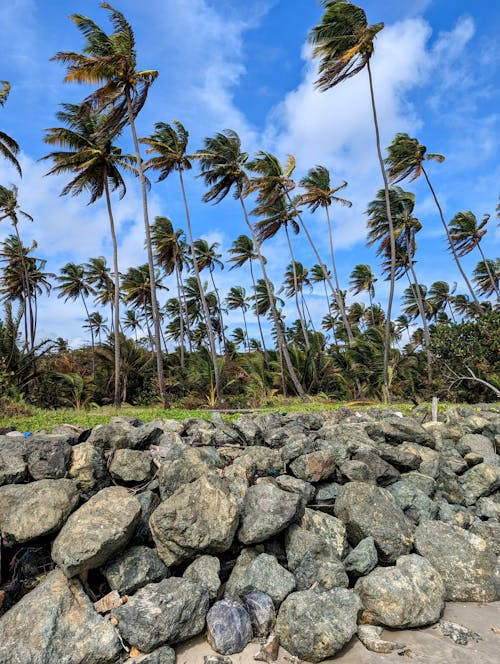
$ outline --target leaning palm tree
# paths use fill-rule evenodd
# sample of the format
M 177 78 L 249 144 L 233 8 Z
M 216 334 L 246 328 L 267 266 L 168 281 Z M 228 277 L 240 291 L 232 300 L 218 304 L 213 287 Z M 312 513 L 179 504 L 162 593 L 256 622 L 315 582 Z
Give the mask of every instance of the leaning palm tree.
M 215 242 L 211 244 L 206 240 L 201 238 L 194 241 L 194 248 L 197 262 L 200 272 L 205 269 L 209 269 L 210 278 L 216 297 L 218 306 L 218 310 L 217 314 L 219 331 L 222 332 L 222 339 L 219 335 L 219 344 L 224 346 L 224 352 L 226 356 L 228 355 L 225 336 L 224 335 L 224 326 L 222 314 L 222 307 L 219 290 L 216 285 L 214 275 L 215 268 L 224 269 L 224 263 L 220 260 L 223 256 L 218 251 L 221 243 Z
M 111 192 L 117 192 L 120 199 L 124 197 L 127 189 L 120 170 L 136 173 L 136 159 L 130 155 L 122 154 L 122 149 L 112 144 L 112 140 L 116 137 L 107 131 L 108 115 L 104 113 L 96 114 L 89 107 L 72 104 L 62 104 L 63 110 L 57 113 L 56 117 L 65 126 L 47 129 L 44 141 L 48 144 L 62 148 L 43 157 L 44 160 L 51 160 L 55 164 L 46 175 L 70 175 L 70 180 L 62 190 L 61 195 L 78 196 L 84 192 L 89 195 L 89 206 L 104 196 L 106 202 L 113 252 L 114 289 L 112 318 L 113 322 L 115 363 L 114 406 L 120 408 L 120 344 L 119 327 L 120 277 L 118 261 L 118 246 L 111 200 Z M 94 283 L 109 285 L 108 279 L 103 276 L 103 265 L 90 263 L 90 280 Z
M 450 235 L 458 256 L 463 257 L 477 247 L 481 255 L 482 263 L 488 272 L 491 284 L 491 291 L 496 293 L 497 299 L 500 299 L 500 293 L 492 273 L 489 272 L 489 265 L 483 252 L 481 245 L 481 241 L 487 232 L 487 224 L 490 218 L 490 214 L 485 214 L 480 224 L 475 215 L 470 211 L 463 211 L 456 214 L 450 222 L 449 227 Z
M 246 345 L 248 352 L 250 349 L 250 343 L 247 324 L 246 315 L 245 315 L 249 308 L 249 303 L 245 288 L 241 286 L 234 286 L 230 288 L 225 300 L 228 310 L 233 310 L 240 309 L 242 313 L 245 332 Z
M 383 371 L 384 394 L 386 402 L 390 399 L 389 378 L 389 358 L 391 338 L 391 316 L 393 300 L 396 263 L 396 249 L 389 197 L 389 185 L 382 155 L 370 60 L 373 54 L 375 37 L 384 27 L 383 23 L 369 25 L 364 10 L 351 3 L 340 0 L 321 0 L 325 10 L 320 23 L 312 29 L 309 38 L 314 47 L 313 56 L 320 59 L 319 76 L 315 85 L 322 91 L 327 91 L 343 81 L 355 75 L 366 67 L 368 74 L 371 104 L 375 133 L 377 152 L 381 173 L 383 178 L 390 238 L 390 285 L 387 309 L 384 343 Z
M 279 350 L 283 358 L 294 387 L 301 398 L 307 402 L 308 398 L 298 378 L 290 357 L 279 316 L 276 307 L 271 284 L 267 274 L 266 265 L 256 233 L 250 222 L 244 199 L 248 178 L 244 168 L 248 160 L 249 154 L 241 151 L 241 142 L 237 133 L 232 130 L 227 129 L 205 140 L 204 147 L 198 155 L 201 167 L 201 174 L 210 190 L 203 197 L 204 201 L 217 203 L 221 201 L 232 191 L 234 196 L 240 203 L 246 223 L 251 235 L 261 268 L 269 298 L 271 313 Z
M 140 180 L 151 295 L 151 301 L 157 369 L 159 389 L 164 407 L 168 407 L 164 386 L 163 361 L 161 347 L 160 317 L 156 293 L 155 273 L 150 232 L 147 193 L 147 184 L 135 124 L 135 119 L 145 103 L 150 87 L 159 74 L 156 70 L 138 70 L 134 31 L 122 13 L 113 8 L 109 3 L 103 2 L 100 6 L 108 11 L 114 31 L 109 35 L 92 20 L 80 14 L 74 14 L 69 17 L 84 36 L 86 43 L 82 53 L 72 52 L 59 52 L 51 59 L 61 62 L 67 66 L 66 82 L 75 82 L 100 86 L 87 97 L 84 102 L 99 112 L 110 108 L 103 131 L 112 136 L 120 132 L 127 123 L 130 127 L 134 146 L 137 172 Z
M 13 164 L 19 174 L 19 175 L 23 175 L 17 157 L 20 149 L 18 143 L 6 133 L 0 130 L 0 154 L 8 161 Z M 0 79 L 0 107 L 4 105 L 10 92 L 11 87 L 9 82 Z
M 111 331 L 114 327 L 114 304 L 116 296 L 115 289 L 114 280 L 110 275 L 110 269 L 104 256 L 90 258 L 85 265 L 85 267 L 89 281 L 94 287 L 96 291 L 95 304 L 102 306 L 110 306 L 111 320 Z
M 473 279 L 477 286 L 480 294 L 487 297 L 491 296 L 495 291 L 497 294 L 500 282 L 500 258 L 494 259 L 486 259 L 479 262 L 474 271 Z
M 441 163 L 445 160 L 444 156 L 436 153 L 427 153 L 427 147 L 420 144 L 418 140 L 405 133 L 398 133 L 387 150 L 388 155 L 385 161 L 389 178 L 392 183 L 397 183 L 410 176 L 411 182 L 423 174 L 433 197 L 435 203 L 457 267 L 469 290 L 474 301 L 478 303 L 477 298 L 469 281 L 463 269 L 447 224 L 444 218 L 443 212 L 435 191 L 424 166 L 425 159 Z
M 432 283 L 428 292 L 429 298 L 428 298 L 434 310 L 436 316 L 445 311 L 446 307 L 448 306 L 451 315 L 451 319 L 455 322 L 455 318 L 452 305 L 454 300 L 454 294 L 457 286 L 456 281 L 450 289 L 450 284 L 445 281 L 439 280 Z
M 367 291 L 370 303 L 370 307 L 373 316 L 373 298 L 375 294 L 374 284 L 377 280 L 369 264 L 357 264 L 351 273 L 350 278 L 350 290 L 352 290 L 355 295 L 359 294 L 364 291 Z M 374 317 L 371 322 L 375 325 Z
M 183 200 L 192 262 L 195 278 L 198 284 L 199 295 L 204 313 L 207 330 L 217 398 L 220 402 L 222 396 L 219 365 L 215 341 L 215 336 L 208 306 L 203 287 L 196 255 L 189 208 L 186 193 L 183 172 L 192 168 L 193 155 L 186 154 L 189 137 L 189 133 L 179 121 L 174 121 L 172 125 L 161 122 L 155 124 L 155 131 L 150 137 L 141 139 L 141 142 L 149 146 L 146 153 L 155 155 L 146 162 L 146 167 L 159 171 L 158 181 L 164 181 L 172 172 L 177 171 L 179 178 Z

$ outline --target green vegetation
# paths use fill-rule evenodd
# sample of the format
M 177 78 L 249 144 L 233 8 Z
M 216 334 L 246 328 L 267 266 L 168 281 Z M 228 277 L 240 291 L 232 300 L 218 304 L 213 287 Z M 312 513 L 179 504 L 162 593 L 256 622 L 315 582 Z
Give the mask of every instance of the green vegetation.
M 376 272 L 367 264 L 354 265 L 349 276 L 339 274 L 334 252 L 333 203 L 349 206 L 352 202 L 336 195 L 348 182 L 334 185 L 329 170 L 317 164 L 297 183 L 293 178 L 296 162 L 290 154 L 283 163 L 273 154 L 260 150 L 252 158 L 233 129 L 226 129 L 206 138 L 200 151 L 189 150 L 189 132 L 181 122 L 157 122 L 149 137 L 137 137 L 135 121 L 159 72 L 138 69 L 133 29 L 122 14 L 105 2 L 101 5 L 112 25 L 110 34 L 82 15 L 70 17 L 84 37 L 82 52 L 60 52 L 52 58 L 66 66 L 65 82 L 83 83 L 92 88 L 81 104 L 63 104 L 56 117 L 63 126 L 47 129 L 45 140 L 54 150 L 43 158 L 51 161 L 49 173 L 70 177 L 61 194 L 88 195 L 89 203 L 106 200 L 113 255 L 112 269 L 100 255 L 81 265 L 66 263 L 57 275 L 45 271 L 46 260 L 34 255 L 38 245 L 23 246 L 18 220 L 32 217 L 19 208 L 17 187 L 0 185 L 0 219 L 10 223 L 13 233 L 0 242 L 0 294 L 5 308 L 0 320 L 0 403 L 6 423 L 19 410 L 34 408 L 33 422 L 22 420 L 25 429 L 44 428 L 48 413 L 64 422 L 68 407 L 77 409 L 77 422 L 98 423 L 102 406 L 127 415 L 129 409 L 161 404 L 171 417 L 209 407 L 256 408 L 281 399 L 295 397 L 312 407 L 355 400 L 420 403 L 433 397 L 472 402 L 499 398 L 499 260 L 485 257 L 481 242 L 488 230 L 489 214 L 479 221 L 471 211 L 460 211 L 447 223 L 426 169 L 427 161 L 444 162 L 443 155 L 429 153 L 417 138 L 398 132 L 383 159 L 370 65 L 377 35 L 384 24 L 368 25 L 364 10 L 346 1 L 324 0 L 324 16 L 309 36 L 319 63 L 318 89 L 326 91 L 366 68 L 383 186 L 367 206 L 367 243 L 381 260 L 379 275 L 390 282 L 387 310 L 376 301 Z M 219 204 L 230 194 L 238 201 L 249 235 L 238 235 L 229 251 L 235 283 L 222 295 L 217 284 L 217 272 L 224 267 L 218 244 L 194 237 L 184 174 L 195 167 L 206 186 L 203 202 Z M 395 185 L 404 180 L 413 181 L 423 174 L 433 197 L 449 249 L 469 294 L 455 293 L 457 287 L 439 279 L 428 287 L 418 280 L 418 234 L 421 230 L 415 194 Z M 116 198 L 126 196 L 125 173 L 140 180 L 148 262 L 119 273 L 113 210 Z M 37 340 L 38 299 L 53 290 L 61 299 L 81 302 L 90 343 L 72 350 L 65 340 Z M 177 175 L 184 208 L 185 230 L 163 215 L 149 222 L 147 174 L 161 181 Z M 283 258 L 283 283 L 271 281 L 265 253 L 266 241 L 283 232 L 288 252 Z M 320 253 L 304 220 L 304 210 L 324 212 L 328 234 L 327 258 Z M 19 172 L 17 142 L 0 130 L 0 154 Z M 296 260 L 296 235 L 307 239 L 318 263 L 309 267 Z M 476 249 L 481 259 L 469 280 L 460 259 Z M 400 313 L 392 315 L 395 283 L 406 278 Z M 322 293 L 324 316 L 311 316 L 309 293 Z M 132 132 L 134 155 L 124 154 L 118 144 L 126 127 Z M 367 292 L 370 306 L 349 299 L 342 285 L 349 277 L 351 297 Z M 243 327 L 228 328 L 227 311 L 241 311 Z M 7 100 L 11 85 L 0 80 L 0 108 Z M 285 298 L 294 304 L 297 320 L 285 319 Z M 166 278 L 175 278 L 175 288 L 164 298 Z M 258 339 L 249 336 L 250 322 L 257 325 Z M 252 283 L 247 292 L 240 282 Z M 146 145 L 144 160 L 139 145 Z

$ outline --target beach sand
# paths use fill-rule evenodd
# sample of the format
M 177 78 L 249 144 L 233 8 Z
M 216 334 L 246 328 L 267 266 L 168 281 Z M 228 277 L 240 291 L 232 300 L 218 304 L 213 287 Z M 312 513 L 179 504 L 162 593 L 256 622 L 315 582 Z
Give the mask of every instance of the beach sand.
M 400 655 L 397 650 L 389 654 L 379 654 L 368 651 L 355 636 L 348 645 L 333 658 L 324 661 L 339 664 L 376 664 L 404 662 L 415 664 L 500 664 L 500 601 L 488 604 L 468 603 L 447 603 L 443 619 L 460 624 L 478 633 L 483 639 L 478 642 L 471 641 L 465 646 L 457 645 L 448 637 L 443 636 L 438 628 L 432 627 L 409 630 L 384 630 L 381 638 L 405 643 L 408 648 Z M 204 656 L 215 654 L 203 637 L 199 636 L 176 647 L 178 664 L 203 664 Z M 233 664 L 254 664 L 253 656 L 259 651 L 259 645 L 252 643 L 243 652 L 230 656 Z M 276 664 L 298 664 L 298 660 L 281 648 Z

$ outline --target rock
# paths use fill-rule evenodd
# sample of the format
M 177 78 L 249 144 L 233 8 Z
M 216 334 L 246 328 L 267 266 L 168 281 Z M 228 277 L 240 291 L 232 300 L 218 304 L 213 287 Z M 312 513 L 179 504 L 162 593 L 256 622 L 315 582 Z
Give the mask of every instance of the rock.
M 414 470 L 418 469 L 422 458 L 413 452 L 407 450 L 403 450 L 386 443 L 381 443 L 377 449 L 381 458 L 402 472 Z
M 24 457 L 25 453 L 22 443 L 23 437 L 18 440 L 5 435 L 0 435 L 0 486 L 17 483 L 25 482 L 27 477 L 27 465 Z
M 229 597 L 227 597 L 222 600 L 214 604 L 208 612 L 206 619 L 207 623 L 207 639 L 211 647 L 216 651 L 224 655 L 228 655 L 241 652 L 252 639 L 252 629 L 250 617 L 243 605 Z
M 369 651 L 379 653 L 390 653 L 394 650 L 400 650 L 406 647 L 406 644 L 384 640 L 381 639 L 383 628 L 375 625 L 358 625 L 357 637 Z
M 425 558 L 413 554 L 408 556 L 401 556 L 397 561 L 395 567 L 376 568 L 371 573 L 357 581 L 355 589 L 364 607 L 363 621 L 400 629 L 423 626 L 438 621 L 444 608 L 445 588 L 440 575 Z
M 169 498 L 160 503 L 150 518 L 151 531 L 160 556 L 167 566 L 174 565 L 194 557 L 201 552 L 206 554 L 222 552 L 230 548 L 238 523 L 238 513 L 236 500 L 230 493 L 221 479 L 212 476 L 202 477 L 189 484 L 184 485 Z
M 477 632 L 459 624 L 444 620 L 439 620 L 438 627 L 443 635 L 450 638 L 459 645 L 467 645 L 470 640 L 477 642 L 483 639 Z
M 382 459 L 378 454 L 373 451 L 366 451 L 360 450 L 353 457 L 353 461 L 362 462 L 367 466 L 369 473 L 369 479 L 373 480 L 375 483 L 381 486 L 387 486 L 399 480 L 400 476 L 398 470 L 385 460 Z
M 212 449 L 213 456 L 208 452 L 206 448 L 198 449 L 200 448 L 193 449 L 184 447 L 175 459 L 165 459 L 161 465 L 159 475 L 160 493 L 163 501 L 171 496 L 182 486 L 193 482 L 201 477 L 210 474 L 210 471 L 224 465 L 222 460 L 216 451 Z
M 388 564 L 395 562 L 398 557 L 410 552 L 413 542 L 413 528 L 411 523 L 396 504 L 394 499 L 387 489 L 358 482 L 352 482 L 345 485 L 335 504 L 335 515 L 345 523 L 349 542 L 355 547 L 363 538 L 370 536 L 374 539 L 381 562 Z
M 259 555 L 254 548 L 244 548 L 241 551 L 232 570 L 229 578 L 225 586 L 225 596 L 229 596 L 236 599 L 243 595 L 243 591 L 245 584 L 245 579 L 247 570 L 251 562 Z
M 343 558 L 347 552 L 348 545 L 345 525 L 342 521 L 335 517 L 325 513 L 306 508 L 303 516 L 299 523 L 300 527 L 319 536 L 325 542 L 328 549 L 339 559 Z
M 131 649 L 131 657 L 124 662 L 124 664 L 176 664 L 177 659 L 175 651 L 168 646 L 163 646 L 147 654 L 133 655 Z
M 0 487 L 0 520 L 1 536 L 9 543 L 24 543 L 57 532 L 63 525 L 70 514 L 76 507 L 79 501 L 79 495 L 75 485 L 72 481 L 67 479 L 55 480 L 46 479 L 33 482 L 29 484 L 14 484 Z
M 423 492 L 411 483 L 405 480 L 401 480 L 388 487 L 388 490 L 395 499 L 397 504 L 408 519 L 417 525 L 422 520 L 435 518 L 438 510 L 437 505 Z
M 213 655 L 209 656 L 204 656 L 203 664 L 233 664 L 233 660 L 229 657 L 222 656 L 218 655 Z
M 395 417 L 391 415 L 389 418 L 367 426 L 366 430 L 369 436 L 374 440 L 381 442 L 386 442 L 393 445 L 398 445 L 405 442 L 409 442 L 433 447 L 435 443 L 431 435 L 424 429 L 420 423 L 413 419 L 408 417 Z
M 375 480 L 367 465 L 360 461 L 348 459 L 339 468 L 343 481 L 350 481 L 371 482 L 375 483 Z
M 465 502 L 463 490 L 455 473 L 443 464 L 436 475 L 436 497 L 440 497 L 443 498 L 450 503 L 458 503 L 462 504 Z
M 29 474 L 34 480 L 47 479 L 59 479 L 65 477 L 69 463 L 72 449 L 65 437 L 36 434 L 26 439 L 25 443 L 26 457 Z
M 53 570 L 37 587 L 24 597 L 0 619 L 0 661 L 6 664 L 43 664 L 47 663 L 74 664 L 110 664 L 117 661 L 122 650 L 120 641 L 113 626 L 96 612 L 78 581 L 68 581 L 60 570 Z
M 253 591 L 260 591 L 269 595 L 272 599 L 276 607 L 295 589 L 296 585 L 295 576 L 279 564 L 274 556 L 264 553 L 262 553 L 249 563 L 244 579 L 242 592 L 245 595 Z
M 288 475 L 281 475 L 276 478 L 276 483 L 279 488 L 289 492 L 298 494 L 302 497 L 304 506 L 311 502 L 316 492 L 315 487 L 310 483 Z
M 419 468 L 419 472 L 425 475 L 435 478 L 439 472 L 440 464 L 440 457 L 438 452 L 434 450 L 414 442 L 405 442 L 400 444 L 400 450 L 403 452 L 408 452 L 416 455 L 420 457 L 421 461 Z
M 342 485 L 335 482 L 328 483 L 320 484 L 317 488 L 315 499 L 318 504 L 331 503 L 333 504 L 341 491 Z
M 116 558 L 107 564 L 102 570 L 103 575 L 105 576 L 111 589 L 116 590 L 121 594 L 131 594 L 140 588 L 150 583 L 159 581 L 169 575 L 169 570 L 160 559 L 155 549 L 152 549 L 145 546 L 135 546 L 129 548 Z
M 415 535 L 415 551 L 425 557 L 441 576 L 445 584 L 447 601 L 470 601 L 487 602 L 497 600 L 497 593 L 495 589 L 495 566 L 498 558 L 488 547 L 485 541 L 479 537 L 461 528 L 438 521 L 424 521 L 417 528 Z
M 466 505 L 473 505 L 480 497 L 488 495 L 500 487 L 500 466 L 494 466 L 487 463 L 482 463 L 471 468 L 461 476 L 461 483 Z
M 243 544 L 247 545 L 265 541 L 283 530 L 292 522 L 299 518 L 302 504 L 300 496 L 280 489 L 271 482 L 255 485 L 250 487 L 245 498 L 241 520 L 241 526 L 237 537 Z
M 475 522 L 470 528 L 470 532 L 480 537 L 486 541 L 488 549 L 492 551 L 498 556 L 500 556 L 500 523 L 492 521 L 485 522 Z
M 481 497 L 477 502 L 475 508 L 476 515 L 481 518 L 486 519 L 491 519 L 500 520 L 500 502 L 492 497 Z
M 71 458 L 68 473 L 68 477 L 74 480 L 81 494 L 87 498 L 110 484 L 110 478 L 107 468 L 103 450 L 95 446 L 89 442 L 83 442 L 76 445 L 72 448 Z
M 293 655 L 307 661 L 315 663 L 334 655 L 353 637 L 357 629 L 357 619 L 362 607 L 360 600 L 353 591 L 343 588 L 337 588 L 329 591 L 315 592 L 310 590 L 293 593 L 287 597 L 281 606 L 278 616 L 275 630 L 279 637 L 281 645 Z
M 280 456 L 279 450 L 270 449 L 262 446 L 256 446 L 247 449 L 244 454 L 239 457 L 234 461 L 234 465 L 245 469 L 248 481 L 253 481 L 256 477 L 269 476 L 274 476 L 282 474 L 285 470 L 283 462 Z
M 140 505 L 136 498 L 130 495 L 126 489 L 121 487 L 110 487 L 102 490 L 71 515 L 54 541 L 52 549 L 52 558 L 69 578 L 85 570 L 101 566 L 128 543 L 132 536 L 140 516 Z
M 272 634 L 267 638 L 266 642 L 262 644 L 258 653 L 254 657 L 254 661 L 262 661 L 268 663 L 274 662 L 278 659 L 279 649 L 279 638 L 277 634 Z
M 132 540 L 134 544 L 151 544 L 153 541 L 149 524 L 149 520 L 152 514 L 161 501 L 157 494 L 149 490 L 147 490 L 135 495 L 141 506 L 141 515 Z
M 128 484 L 140 484 L 146 482 L 153 477 L 154 470 L 154 466 L 151 454 L 149 452 L 136 450 L 120 449 L 115 452 L 111 463 L 109 469 L 110 474 L 112 478 L 121 483 Z
M 165 644 L 176 644 L 200 633 L 204 626 L 209 603 L 208 592 L 198 584 L 187 579 L 171 577 L 158 582 L 150 584 L 142 588 L 129 598 L 127 603 L 113 610 L 110 615 L 118 621 L 117 627 L 123 638 L 141 651 L 148 653 Z
M 367 537 L 359 542 L 359 543 L 348 555 L 343 562 L 346 572 L 347 572 L 356 578 L 367 574 L 375 568 L 378 562 L 378 556 L 374 541 L 372 537 Z
M 221 583 L 219 576 L 220 568 L 220 560 L 214 556 L 202 555 L 191 563 L 184 572 L 183 577 L 189 579 L 198 583 L 207 590 L 210 600 L 216 599 Z
M 401 479 L 411 483 L 412 484 L 429 497 L 433 496 L 436 490 L 436 483 L 435 479 L 429 476 L 416 471 L 411 471 L 401 475 Z
M 438 520 L 463 528 L 468 528 L 474 523 L 474 515 L 466 508 L 460 505 L 449 504 L 444 500 L 442 500 L 437 503 L 438 507 Z
M 469 453 L 473 453 L 482 456 L 484 462 L 490 465 L 500 465 L 500 459 L 495 451 L 495 446 L 489 438 L 483 435 L 470 433 L 462 436 L 457 444 L 458 451 L 464 456 Z
M 259 591 L 253 591 L 242 598 L 250 618 L 254 636 L 259 638 L 266 637 L 270 634 L 274 627 L 276 620 L 276 614 L 272 598 L 266 593 Z
M 319 450 L 297 457 L 290 465 L 290 469 L 295 477 L 308 482 L 318 482 L 329 478 L 333 476 L 335 468 L 335 462 L 333 454 L 330 450 Z

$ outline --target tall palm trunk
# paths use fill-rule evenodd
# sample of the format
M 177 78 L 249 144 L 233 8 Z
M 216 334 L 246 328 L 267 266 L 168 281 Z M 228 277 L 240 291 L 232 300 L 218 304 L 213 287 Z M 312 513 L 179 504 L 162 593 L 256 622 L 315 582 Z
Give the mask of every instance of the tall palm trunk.
M 260 250 L 260 245 L 249 219 L 241 190 L 242 189 L 238 189 L 238 196 L 244 215 L 245 221 L 250 232 L 257 254 L 268 294 L 273 321 L 277 337 L 278 346 L 287 368 L 289 374 L 297 393 L 303 402 L 308 402 L 309 399 L 297 376 L 290 357 L 277 312 L 273 294 L 265 265 L 265 261 Z
M 375 133 L 377 153 L 381 172 L 383 178 L 387 218 L 389 228 L 390 250 L 390 285 L 386 316 L 384 344 L 383 369 L 384 398 L 387 404 L 390 402 L 389 360 L 391 340 L 391 321 L 395 284 L 396 256 L 396 247 L 393 221 L 390 204 L 389 189 L 389 185 L 381 149 L 379 128 L 375 100 L 370 60 L 368 58 L 367 63 L 369 82 L 371 104 Z
M 19 257 L 21 265 L 23 287 L 25 291 L 24 304 L 25 344 L 28 350 L 32 350 L 34 347 L 35 335 L 35 329 L 33 317 L 33 308 L 30 285 L 28 272 L 21 239 L 17 225 L 17 223 L 13 223 L 14 228 L 19 247 L 20 253 Z
M 95 377 L 95 345 L 93 327 L 90 321 L 89 311 L 84 297 L 82 293 L 81 297 L 84 308 L 87 316 L 87 320 L 89 323 L 89 328 L 91 336 L 92 361 L 92 376 Z
M 224 331 L 224 323 L 222 313 L 222 308 L 219 291 L 215 283 L 212 267 L 209 267 L 209 270 L 212 284 L 216 297 L 218 309 L 218 317 L 220 329 L 220 340 L 219 347 L 222 343 L 223 347 L 223 351 L 226 358 L 229 357 L 227 345 L 227 340 Z
M 455 249 L 454 243 L 445 220 L 439 201 L 426 171 L 422 165 L 422 170 L 434 200 L 439 213 L 440 219 L 446 234 L 448 240 L 449 246 L 451 250 L 456 264 L 462 277 L 464 280 L 475 303 L 479 306 L 479 302 L 470 282 L 467 277 L 463 269 L 460 261 Z
M 264 355 L 264 359 L 266 368 L 269 368 L 269 358 L 262 329 L 261 320 L 260 314 L 256 311 L 257 322 Z M 255 276 L 254 278 L 252 259 L 249 259 L 250 263 L 250 270 L 253 287 L 254 297 L 256 296 L 256 289 Z
M 248 330 L 246 317 L 245 312 L 244 305 L 241 307 L 244 324 L 245 333 L 246 339 L 246 344 L 247 350 L 249 353 L 250 349 L 250 346 Z
M 491 283 L 493 288 L 496 293 L 497 297 L 497 299 L 500 299 L 500 293 L 492 274 L 489 265 L 480 245 L 479 241 L 477 245 L 477 246 L 488 274 Z
M 285 231 L 290 254 L 292 263 L 292 269 L 294 288 L 294 297 L 304 340 L 306 349 L 310 349 L 310 344 L 309 337 L 303 316 L 303 312 L 301 310 L 299 301 L 298 284 L 296 267 L 294 253 L 289 234 L 287 225 L 285 225 Z
M 177 291 L 178 292 L 179 312 L 180 338 L 181 336 L 180 357 L 181 368 L 185 368 L 185 341 L 184 318 L 184 314 L 185 314 L 183 301 L 181 297 L 181 287 L 179 271 L 177 261 L 174 266 L 175 271 Z
M 222 396 L 219 368 L 213 328 L 209 310 L 202 285 L 199 269 L 195 253 L 190 214 L 185 189 L 182 172 L 182 168 L 178 167 L 180 181 L 184 205 L 188 231 L 190 248 L 195 276 L 197 282 L 206 323 L 209 341 L 210 351 L 214 373 L 215 387 L 217 399 L 221 402 Z
M 160 394 L 164 408 L 170 408 L 165 393 L 163 362 L 160 333 L 160 321 L 158 304 L 156 290 L 156 285 L 150 228 L 148 210 L 148 206 L 145 177 L 136 130 L 130 94 L 130 90 L 126 89 L 126 97 L 129 123 L 131 128 L 141 189 L 147 251 L 149 272 L 150 279 L 152 312 L 154 328 L 154 341 L 157 367 L 158 383 Z
M 120 380 L 121 376 L 120 357 L 120 344 L 119 327 L 120 323 L 119 314 L 120 285 L 119 281 L 118 248 L 114 220 L 111 204 L 108 181 L 106 177 L 105 182 L 105 192 L 113 249 L 114 290 L 114 303 L 112 307 L 113 317 L 114 349 L 114 363 L 115 367 L 114 388 L 114 407 L 118 409 L 121 407 L 121 403 Z

